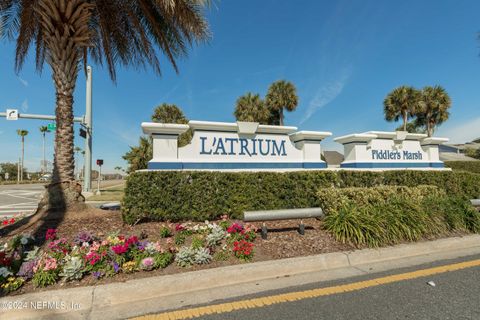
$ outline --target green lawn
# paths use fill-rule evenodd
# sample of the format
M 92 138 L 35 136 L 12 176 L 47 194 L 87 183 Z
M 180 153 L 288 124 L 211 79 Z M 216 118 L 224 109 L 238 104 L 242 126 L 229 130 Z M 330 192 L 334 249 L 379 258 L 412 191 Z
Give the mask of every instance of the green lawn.
M 119 185 L 100 189 L 101 193 L 100 195 L 96 195 L 92 196 L 87 199 L 89 201 L 121 201 L 124 195 L 124 192 L 125 184 L 121 185 Z

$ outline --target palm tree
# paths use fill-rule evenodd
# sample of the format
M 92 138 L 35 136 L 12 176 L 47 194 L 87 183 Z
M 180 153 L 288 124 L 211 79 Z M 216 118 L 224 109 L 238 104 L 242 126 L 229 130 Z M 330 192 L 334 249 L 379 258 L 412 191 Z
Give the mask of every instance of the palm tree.
M 419 102 L 419 98 L 420 94 L 418 90 L 410 86 L 400 86 L 388 94 L 384 101 L 384 113 L 386 121 L 398 121 L 401 117 L 403 121 L 403 130 L 407 132 L 407 122 L 409 118 L 413 117 L 416 113 L 418 108 Z
M 437 126 L 449 119 L 449 112 L 448 110 L 451 106 L 451 100 L 448 94 L 444 88 L 438 85 L 433 87 L 429 86 L 425 87 L 421 90 L 420 105 L 419 111 L 417 114 L 418 122 L 425 126 L 428 136 L 431 137 L 436 126 Z
M 188 123 L 188 120 L 184 114 L 180 107 L 176 106 L 175 104 L 171 104 L 163 103 L 155 108 L 153 113 L 151 117 L 152 121 L 157 122 L 165 123 L 186 124 Z M 189 129 L 178 137 L 178 146 L 182 147 L 190 143 L 193 135 L 193 130 Z
M 128 0 L 105 1 L 95 0 L 0 0 L 0 19 L 3 29 L 2 35 L 9 39 L 16 39 L 16 51 L 15 68 L 17 72 L 21 69 L 31 46 L 35 47 L 37 69 L 41 71 L 45 60 L 52 70 L 52 76 L 56 92 L 56 106 L 55 110 L 57 127 L 55 143 L 53 182 L 74 182 L 74 142 L 73 119 L 73 96 L 79 69 L 86 66 L 89 57 L 99 64 L 106 64 L 112 80 L 116 80 L 116 65 L 142 67 L 151 66 L 156 73 L 160 74 L 159 56 L 162 52 L 178 73 L 176 59 L 186 55 L 189 47 L 196 43 L 206 41 L 210 35 L 208 25 L 203 14 L 203 9 L 209 4 L 209 0 L 177 0 L 167 1 L 145 0 L 140 1 Z M 79 194 L 76 187 L 69 187 L 67 191 Z
M 153 151 L 152 144 L 149 137 L 142 136 L 139 140 L 139 146 L 133 146 L 135 147 L 130 146 L 130 150 L 126 154 L 121 157 L 128 162 L 129 166 L 127 170 L 128 173 L 134 172 L 141 169 L 146 169 L 148 165 L 148 161 L 153 158 Z
M 265 99 L 267 107 L 270 109 L 271 115 L 270 123 L 283 126 L 284 124 L 284 109 L 290 112 L 295 110 L 298 105 L 298 101 L 299 99 L 296 93 L 296 87 L 290 82 L 284 80 L 280 80 L 271 84 L 269 88 Z
M 27 136 L 29 132 L 27 130 L 19 129 L 18 128 L 17 133 L 20 137 L 21 136 L 22 149 L 21 160 L 20 180 L 21 181 L 23 181 L 24 161 L 24 144 L 25 136 Z
M 46 133 L 51 131 L 49 131 L 47 126 L 41 126 L 39 129 L 42 134 L 43 138 L 43 159 L 42 168 L 42 172 L 44 175 L 46 171 L 45 146 L 45 141 Z
M 263 124 L 268 124 L 270 112 L 265 105 L 264 101 L 260 98 L 259 94 L 254 94 L 250 92 L 238 98 L 236 102 L 236 107 L 234 113 L 234 115 L 237 121 L 257 122 Z

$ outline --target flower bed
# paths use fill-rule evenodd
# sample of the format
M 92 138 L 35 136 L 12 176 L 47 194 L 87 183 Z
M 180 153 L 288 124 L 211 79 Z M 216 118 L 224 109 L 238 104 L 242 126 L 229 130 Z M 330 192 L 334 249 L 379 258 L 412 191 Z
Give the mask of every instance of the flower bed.
M 25 216 L 24 214 L 18 214 L 11 217 L 3 217 L 0 223 L 0 229 L 10 226 L 22 220 Z
M 70 241 L 63 237 L 58 237 L 56 229 L 48 229 L 44 235 L 46 242 L 42 249 L 33 245 L 34 239 L 29 235 L 16 236 L 0 248 L 0 287 L 5 294 L 19 289 L 24 284 L 30 282 L 36 287 L 45 287 L 60 282 L 78 281 L 86 277 L 91 277 L 97 280 L 118 275 L 165 268 L 173 262 L 183 268 L 195 265 L 204 265 L 216 260 L 226 260 L 233 256 L 243 261 L 251 261 L 255 251 L 254 244 L 257 228 L 253 225 L 230 222 L 225 216 L 217 223 L 207 222 L 200 224 L 187 223 L 174 225 L 165 223 L 158 231 L 161 240 L 153 241 L 147 239 L 145 234 L 125 236 L 118 233 L 111 233 L 103 237 L 97 237 L 93 233 L 85 231 L 80 232 Z

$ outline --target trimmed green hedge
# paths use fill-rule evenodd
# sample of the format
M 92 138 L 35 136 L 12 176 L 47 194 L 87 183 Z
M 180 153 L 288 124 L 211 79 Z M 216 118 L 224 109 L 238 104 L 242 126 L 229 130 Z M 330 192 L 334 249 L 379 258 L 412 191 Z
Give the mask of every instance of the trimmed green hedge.
M 480 175 L 466 172 L 438 171 L 403 171 L 405 170 L 379 172 L 365 171 L 320 171 L 272 172 L 254 172 L 246 173 L 178 171 L 172 172 L 163 171 L 137 172 L 130 175 L 127 180 L 122 206 L 122 214 L 125 222 L 131 224 L 144 220 L 174 221 L 187 220 L 201 221 L 216 218 L 223 214 L 227 214 L 234 218 L 241 218 L 244 210 L 252 210 L 315 207 L 320 206 L 317 192 L 321 188 L 371 187 L 381 185 L 401 185 L 405 186 L 434 185 L 444 190 L 448 194 L 470 199 L 480 197 Z
M 326 213 L 324 228 L 328 231 L 339 241 L 357 246 L 364 246 L 373 247 L 389 245 L 405 241 L 414 241 L 432 236 L 443 235 L 453 232 L 473 232 L 478 233 L 480 229 L 480 213 L 475 210 L 468 200 L 454 196 L 448 196 L 444 190 L 433 186 L 406 187 L 402 186 L 381 186 L 370 188 L 322 188 L 318 193 L 321 205 Z
M 480 161 L 446 161 L 445 164 L 448 167 L 453 169 L 454 170 L 471 172 L 480 174 Z

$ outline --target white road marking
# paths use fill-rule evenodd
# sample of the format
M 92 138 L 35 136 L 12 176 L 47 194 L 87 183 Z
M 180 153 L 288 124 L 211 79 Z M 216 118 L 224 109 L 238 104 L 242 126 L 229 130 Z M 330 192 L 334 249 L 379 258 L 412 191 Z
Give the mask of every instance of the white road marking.
M 0 216 L 2 219 L 20 214 L 25 214 L 29 215 L 35 212 L 38 206 L 38 202 L 40 199 L 43 192 L 42 190 L 2 190 L 0 193 L 0 197 L 4 199 L 9 199 L 8 204 L 4 204 L 0 205 Z M 20 199 L 24 201 L 14 200 L 16 199 Z M 19 202 L 11 203 L 15 201 Z

